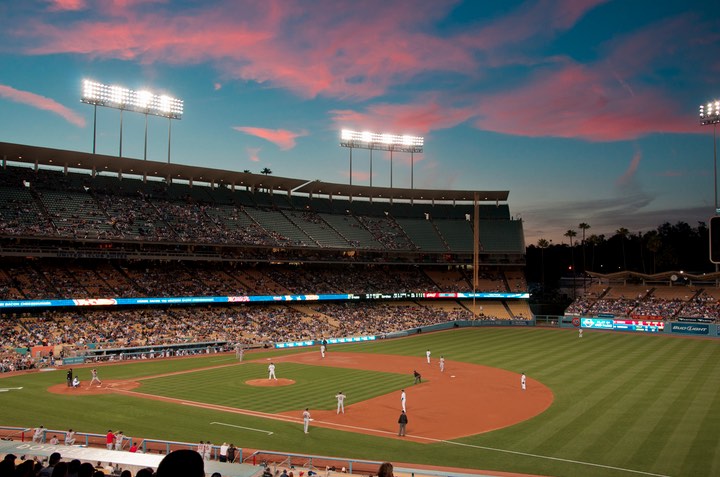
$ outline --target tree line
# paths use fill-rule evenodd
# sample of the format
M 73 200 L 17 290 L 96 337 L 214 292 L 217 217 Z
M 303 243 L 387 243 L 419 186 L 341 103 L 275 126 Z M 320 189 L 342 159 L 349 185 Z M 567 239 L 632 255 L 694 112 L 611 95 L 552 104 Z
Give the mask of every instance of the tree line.
M 633 232 L 623 226 L 610 235 L 588 233 L 592 226 L 586 223 L 580 223 L 576 229 L 570 229 L 563 235 L 565 239 L 559 244 L 543 238 L 526 248 L 527 274 L 527 281 L 540 284 L 545 291 L 557 288 L 561 277 L 581 277 L 587 270 L 604 274 L 622 271 L 632 271 L 649 274 L 679 270 L 696 273 L 715 271 L 715 265 L 709 261 L 709 229 L 705 222 L 699 222 L 695 228 L 684 222 L 673 224 L 665 222 L 656 229 L 645 232 Z

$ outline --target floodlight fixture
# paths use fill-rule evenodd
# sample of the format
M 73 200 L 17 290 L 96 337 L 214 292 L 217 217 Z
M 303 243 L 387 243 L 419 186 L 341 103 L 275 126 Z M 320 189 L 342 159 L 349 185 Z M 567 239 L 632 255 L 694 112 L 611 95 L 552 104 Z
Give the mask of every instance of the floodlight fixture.
M 145 114 L 145 136 L 144 157 L 146 161 L 147 154 L 148 115 L 164 117 L 170 120 L 182 118 L 184 107 L 184 101 L 167 95 L 158 95 L 146 90 L 135 91 L 118 85 L 108 85 L 85 79 L 83 80 L 81 102 L 94 106 L 93 135 L 93 154 L 96 154 L 97 120 L 97 106 L 108 107 L 120 110 L 120 135 L 119 156 L 122 157 L 123 111 L 130 111 Z M 169 120 L 168 135 L 168 164 L 170 161 L 171 123 Z
M 184 104 L 182 100 L 166 95 L 158 95 L 146 90 L 135 91 L 116 85 L 107 85 L 84 79 L 82 91 L 81 102 L 97 106 L 108 107 L 175 119 L 182 119 Z
M 381 134 L 365 131 L 360 132 L 344 129 L 341 132 L 341 146 L 351 148 L 374 149 L 413 153 L 419 153 L 423 152 L 424 138 L 422 137 L 407 135 L 398 135 L 385 133 Z
M 393 151 L 411 153 L 411 190 L 414 186 L 414 153 L 423 153 L 424 139 L 423 137 L 409 135 L 399 135 L 387 133 L 376 133 L 368 131 L 355 131 L 344 128 L 341 132 L 341 137 L 340 146 L 345 147 L 350 149 L 350 185 L 352 185 L 352 149 L 357 148 L 370 150 L 370 185 L 372 188 L 372 150 L 378 150 L 390 151 L 390 188 L 393 188 Z
M 704 105 L 700 105 L 699 110 L 699 115 L 701 124 L 704 125 L 716 124 L 720 122 L 720 100 L 711 101 Z

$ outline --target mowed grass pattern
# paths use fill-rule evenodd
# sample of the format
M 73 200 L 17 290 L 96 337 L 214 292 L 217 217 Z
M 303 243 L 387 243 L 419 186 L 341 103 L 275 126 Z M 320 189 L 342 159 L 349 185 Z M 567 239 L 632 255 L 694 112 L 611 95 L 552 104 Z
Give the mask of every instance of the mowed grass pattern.
M 310 366 L 293 363 L 276 363 L 276 375 L 281 378 L 289 378 L 295 381 L 293 385 L 277 387 L 267 387 L 248 385 L 246 381 L 256 379 L 263 379 L 267 377 L 267 364 L 246 362 L 240 365 L 144 380 L 139 392 L 159 395 L 269 413 L 276 413 L 309 407 L 315 409 L 336 409 L 337 402 L 334 396 L 340 391 L 351 397 L 346 401 L 346 405 L 365 400 L 394 391 L 408 384 L 408 375 L 372 372 L 360 370 Z
M 43 390 L 50 384 L 64 382 L 64 372 L 30 374 L 0 380 L 0 386 L 24 386 L 22 392 L 0 393 L 0 423 L 7 425 L 43 426 L 60 429 L 69 427 L 102 433 L 109 428 L 125 430 L 126 434 L 195 442 L 199 440 L 232 441 L 239 446 L 283 451 L 561 476 L 720 476 L 720 342 L 653 335 L 587 331 L 581 340 L 575 330 L 524 328 L 476 328 L 449 331 L 354 345 L 331 346 L 329 350 L 406 355 L 422 358 L 429 348 L 435 363 L 441 354 L 447 359 L 447 372 L 452 372 L 453 361 L 470 362 L 524 373 L 551 388 L 556 399 L 551 407 L 541 415 L 511 427 L 450 442 L 422 444 L 318 428 L 304 436 L 301 425 L 153 401 L 120 395 L 78 397 L 50 395 Z M 333 409 L 335 392 L 342 389 L 352 402 L 407 386 L 409 377 L 383 373 L 333 369 L 279 362 L 277 376 L 297 380 L 294 386 L 270 388 L 247 387 L 244 380 L 267 377 L 267 358 L 288 352 L 246 353 L 247 362 L 241 365 L 146 380 L 138 391 L 269 412 L 277 412 L 307 407 Z M 204 358 L 136 363 L 101 367 L 101 378 L 125 379 L 234 363 L 233 357 L 213 355 Z M 273 435 L 211 425 L 212 421 L 272 431 Z M 467 413 L 483 413 L 482 401 Z M 412 435 L 412 421 L 407 432 Z

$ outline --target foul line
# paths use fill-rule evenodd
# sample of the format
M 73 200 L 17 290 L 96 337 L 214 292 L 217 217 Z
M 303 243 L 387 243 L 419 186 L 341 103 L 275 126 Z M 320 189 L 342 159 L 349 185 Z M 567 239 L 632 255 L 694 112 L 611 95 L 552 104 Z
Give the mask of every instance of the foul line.
M 247 427 L 226 423 L 218 422 L 210 422 L 211 425 L 215 424 L 225 426 L 237 428 L 254 431 L 265 433 L 269 435 L 273 435 L 273 432 L 264 430 Z
M 490 451 L 507 453 L 537 458 L 589 466 L 597 467 L 614 470 L 657 477 L 671 477 L 664 474 L 659 474 L 607 465 L 561 458 L 534 454 L 511 450 L 494 448 L 457 442 L 451 441 L 439 440 L 421 437 L 414 437 L 439 442 L 460 446 L 475 448 Z

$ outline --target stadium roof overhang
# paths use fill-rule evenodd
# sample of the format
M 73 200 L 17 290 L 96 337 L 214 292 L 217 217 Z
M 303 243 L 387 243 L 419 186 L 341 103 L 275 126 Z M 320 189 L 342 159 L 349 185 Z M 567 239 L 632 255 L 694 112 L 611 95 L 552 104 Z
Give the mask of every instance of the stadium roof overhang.
M 288 193 L 302 193 L 314 196 L 326 196 L 421 201 L 473 201 L 477 194 L 478 201 L 506 201 L 510 191 L 472 191 L 421 189 L 410 189 L 336 184 L 325 182 L 232 171 L 104 155 L 0 142 L 0 157 L 5 161 L 24 163 L 39 166 L 84 170 L 89 172 L 162 178 L 171 182 L 176 180 L 194 183 L 200 182 L 217 185 L 233 185 L 237 187 L 246 187 L 251 190 L 262 189 Z

